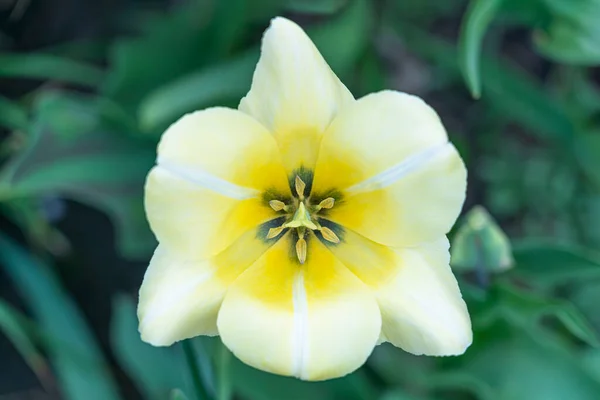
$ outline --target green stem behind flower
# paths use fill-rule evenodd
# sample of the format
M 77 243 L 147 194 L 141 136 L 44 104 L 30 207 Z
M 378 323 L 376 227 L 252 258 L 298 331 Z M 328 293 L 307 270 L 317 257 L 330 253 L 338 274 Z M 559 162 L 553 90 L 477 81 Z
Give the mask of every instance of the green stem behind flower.
M 230 400 L 232 397 L 231 372 L 231 353 L 224 344 L 220 343 L 220 347 L 217 361 L 218 375 L 217 396 L 217 400 Z
M 200 400 L 212 400 L 208 393 L 202 381 L 202 377 L 199 365 L 197 361 L 197 357 L 192 344 L 189 340 L 184 340 L 182 343 L 184 353 L 187 365 L 188 365 L 197 399 Z

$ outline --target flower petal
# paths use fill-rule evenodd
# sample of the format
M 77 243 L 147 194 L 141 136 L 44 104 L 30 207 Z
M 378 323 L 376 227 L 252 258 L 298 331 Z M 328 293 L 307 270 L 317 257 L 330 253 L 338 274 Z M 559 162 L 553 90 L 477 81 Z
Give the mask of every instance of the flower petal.
M 219 253 L 244 232 L 273 216 L 272 211 L 261 196 L 266 192 L 278 192 L 284 196 L 289 195 L 289 186 L 280 159 L 275 141 L 265 129 L 251 118 L 238 111 L 222 108 L 214 108 L 187 115 L 171 126 L 164 134 L 158 149 L 158 165 L 150 172 L 146 183 L 145 204 L 149 222 L 160 243 L 171 251 L 194 260 L 206 258 Z
M 353 96 L 334 74 L 304 31 L 292 21 L 280 17 L 273 19 L 263 38 L 260 59 L 255 70 L 251 89 L 238 106 L 240 110 L 254 117 L 274 134 L 282 151 L 284 162 L 288 173 L 301 166 L 312 168 L 315 162 L 321 135 L 340 109 L 354 101 Z
M 340 243 L 335 244 L 325 239 L 318 233 L 317 234 L 323 243 L 334 255 L 341 262 L 356 276 L 367 285 L 374 290 L 388 282 L 397 274 L 398 266 L 400 259 L 396 251 L 388 246 L 382 245 L 362 236 L 351 230 L 332 223 L 328 220 L 320 219 L 321 225 L 334 231 L 340 239 Z
M 217 335 L 216 321 L 218 312 L 228 286 L 232 282 L 265 251 L 269 248 L 274 241 L 263 241 L 257 238 L 257 230 L 253 229 L 243 235 L 227 249 L 215 257 L 201 261 L 190 260 L 173 254 L 160 245 L 156 250 L 146 273 L 140 290 L 138 312 L 140 324 L 139 328 L 143 340 L 157 346 L 167 346 L 177 341 L 200 335 Z
M 472 333 L 469 315 L 458 286 L 449 266 L 448 242 L 446 237 L 414 249 L 397 250 L 401 260 L 395 277 L 377 290 L 377 297 L 383 320 L 383 336 L 394 345 L 414 354 L 421 354 L 438 356 L 461 355 L 472 342 Z
M 413 246 L 426 241 L 430 241 L 448 232 L 458 215 L 464 201 L 466 186 L 466 169 L 454 146 L 448 142 L 446 133 L 435 111 L 417 97 L 397 92 L 386 91 L 364 97 L 343 111 L 332 123 L 323 138 L 315 173 L 313 192 L 318 196 L 319 192 L 337 191 L 342 193 L 343 198 L 329 213 L 332 220 L 382 244 L 393 246 Z
M 303 265 L 299 264 L 291 247 L 293 243 L 288 234 L 267 252 L 235 281 L 229 289 L 218 316 L 218 328 L 224 344 L 244 362 L 257 368 L 278 374 L 298 377 L 307 380 L 321 380 L 342 376 L 355 370 L 363 364 L 377 342 L 381 328 L 381 318 L 377 304 L 371 291 L 353 275 L 313 236 L 308 237 L 307 259 Z

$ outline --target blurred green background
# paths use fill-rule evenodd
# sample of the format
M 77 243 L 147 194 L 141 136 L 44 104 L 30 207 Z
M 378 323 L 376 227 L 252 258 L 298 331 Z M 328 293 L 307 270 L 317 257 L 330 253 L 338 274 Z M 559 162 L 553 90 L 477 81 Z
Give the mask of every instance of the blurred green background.
M 579 400 L 600 400 L 600 69 L 600 0 L 70 0 L 3 0 L 0 9 L 0 399 L 112 400 L 117 399 L 372 400 Z M 303 25 L 333 69 L 357 97 L 386 87 L 423 96 L 439 113 L 469 169 L 469 189 L 463 215 L 451 235 L 453 265 L 473 319 L 474 343 L 462 357 L 439 358 L 415 357 L 387 344 L 378 346 L 366 365 L 351 376 L 326 382 L 308 383 L 259 372 L 238 362 L 215 339 L 199 338 L 167 348 L 154 348 L 140 341 L 135 313 L 137 291 L 155 243 L 144 217 L 142 205 L 144 176 L 153 164 L 157 141 L 164 128 L 186 112 L 213 105 L 235 106 L 250 86 L 262 33 L 275 15 L 284 15 Z

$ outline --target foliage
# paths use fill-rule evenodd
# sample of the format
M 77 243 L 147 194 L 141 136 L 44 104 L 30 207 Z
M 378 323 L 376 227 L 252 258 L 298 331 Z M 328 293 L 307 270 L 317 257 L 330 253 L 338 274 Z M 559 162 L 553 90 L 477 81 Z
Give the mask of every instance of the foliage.
M 58 390 L 65 399 L 126 399 L 116 377 L 124 375 L 144 399 L 342 399 L 346 400 L 521 399 L 598 399 L 600 391 L 600 252 L 600 95 L 598 69 L 589 68 L 600 65 L 600 0 L 285 0 L 189 0 L 165 9 L 115 6 L 110 23 L 124 28 L 98 46 L 93 39 L 25 53 L 11 51 L 0 39 L 0 79 L 27 81 L 29 89 L 21 96 L 2 94 L 0 102 L 0 172 L 0 212 L 12 224 L 0 236 L 0 267 L 24 302 L 25 314 L 6 299 L 0 299 L 0 327 L 48 392 Z M 429 100 L 440 113 L 470 172 L 466 212 L 451 235 L 453 266 L 472 317 L 475 342 L 463 356 L 448 358 L 416 357 L 385 344 L 378 347 L 364 368 L 340 380 L 311 383 L 270 375 L 241 364 L 215 338 L 197 338 L 169 348 L 155 348 L 143 343 L 138 335 L 134 296 L 130 292 L 113 297 L 108 346 L 99 346 L 97 333 L 60 279 L 71 272 L 56 268 L 73 249 L 58 225 L 65 199 L 97 209 L 112 221 L 119 256 L 147 262 L 156 243 L 145 219 L 142 201 L 144 178 L 153 163 L 160 133 L 181 115 L 196 109 L 217 105 L 235 106 L 248 89 L 258 54 L 260 35 L 272 17 L 283 14 L 300 21 L 332 67 L 356 96 L 386 88 L 411 91 Z M 15 225 L 24 234 L 25 242 L 13 235 Z

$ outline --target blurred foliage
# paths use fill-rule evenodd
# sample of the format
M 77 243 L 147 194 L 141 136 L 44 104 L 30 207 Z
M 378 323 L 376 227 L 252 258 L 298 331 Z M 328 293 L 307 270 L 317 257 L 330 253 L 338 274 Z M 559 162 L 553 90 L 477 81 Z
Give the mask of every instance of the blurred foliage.
M 0 327 L 49 393 L 72 400 L 125 398 L 115 379 L 123 372 L 143 399 L 198 400 L 201 396 L 219 399 L 462 400 L 599 399 L 600 395 L 600 236 L 600 96 L 598 66 L 600 62 L 600 0 L 230 0 L 188 0 L 163 8 L 143 7 L 141 1 L 110 15 L 119 33 L 108 38 L 92 38 L 25 53 L 10 51 L 6 40 L 0 36 L 0 79 L 31 82 L 31 89 L 21 96 L 0 95 L 0 176 L 0 212 L 24 232 L 26 246 L 0 232 L 0 266 L 25 303 L 26 314 L 0 299 Z M 473 319 L 474 343 L 464 356 L 447 358 L 416 357 L 385 344 L 378 347 L 364 368 L 342 379 L 310 384 L 257 371 L 234 359 L 216 338 L 198 338 L 167 348 L 155 348 L 140 341 L 133 295 L 123 294 L 112 299 L 109 349 L 102 350 L 82 313 L 62 284 L 52 265 L 74 249 L 54 222 L 63 217 L 65 198 L 97 209 L 112 219 L 120 256 L 147 261 L 156 243 L 144 217 L 142 197 L 145 175 L 154 163 L 155 147 L 162 131 L 184 113 L 214 105 L 235 106 L 250 86 L 262 32 L 276 14 L 300 21 L 334 70 L 357 96 L 386 88 L 409 91 L 426 98 L 439 112 L 470 170 L 467 212 L 451 236 L 453 265 Z

